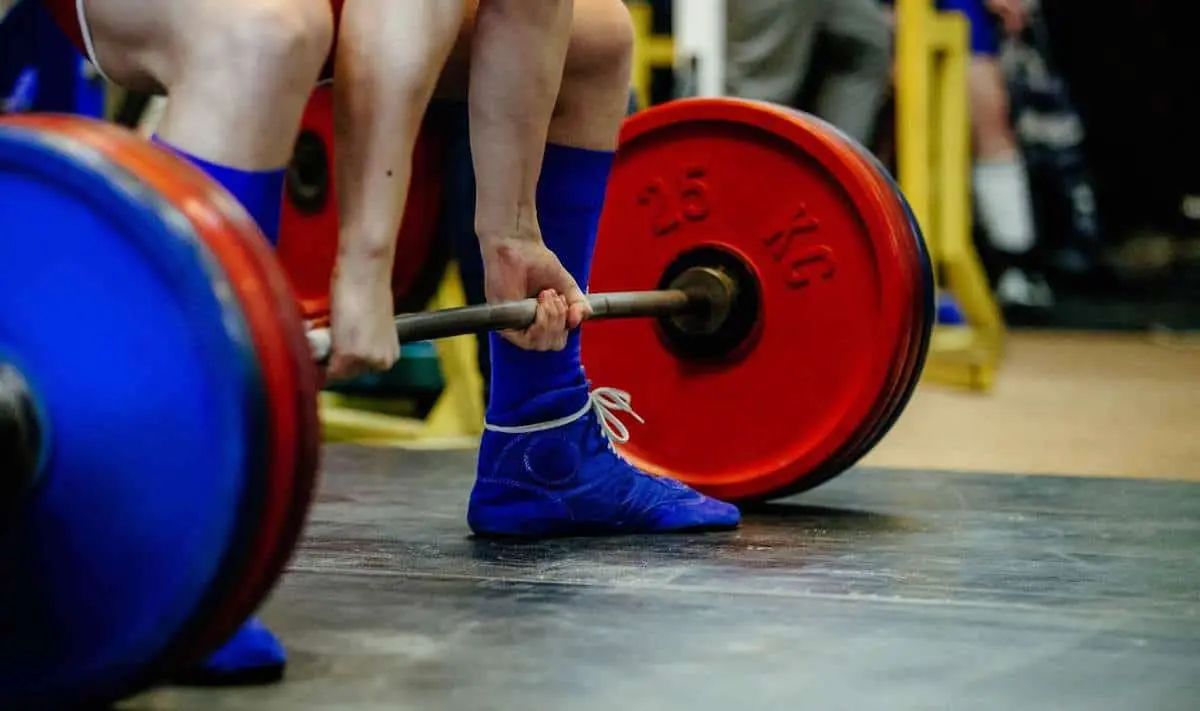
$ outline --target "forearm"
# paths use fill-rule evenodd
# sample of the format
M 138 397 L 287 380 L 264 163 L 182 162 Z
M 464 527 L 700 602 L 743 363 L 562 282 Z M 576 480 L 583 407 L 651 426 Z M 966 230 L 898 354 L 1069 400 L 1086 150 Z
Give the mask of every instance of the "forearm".
M 395 256 L 396 240 L 409 188 L 414 147 L 439 74 L 461 26 L 464 4 L 447 0 L 405 0 L 401 2 L 381 2 L 377 0 L 346 0 L 342 14 L 336 61 L 335 95 L 336 175 L 339 210 L 339 264 L 390 271 Z
M 571 29 L 573 0 L 481 0 L 475 25 L 469 95 L 472 152 L 477 182 L 476 232 L 483 244 L 505 238 L 538 236 L 535 204 L 536 190 L 550 122 L 560 88 Z

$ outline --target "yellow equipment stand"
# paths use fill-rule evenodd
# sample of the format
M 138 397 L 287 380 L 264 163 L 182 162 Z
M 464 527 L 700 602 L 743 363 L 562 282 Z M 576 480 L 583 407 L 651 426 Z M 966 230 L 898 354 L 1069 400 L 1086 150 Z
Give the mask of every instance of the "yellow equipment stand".
M 971 223 L 971 158 L 967 84 L 967 70 L 970 57 L 968 24 L 961 14 L 936 12 L 930 0 L 896 0 L 896 102 L 898 179 L 928 242 L 938 287 L 953 295 L 962 309 L 968 326 L 935 328 L 924 377 L 931 382 L 988 392 L 993 386 L 1002 351 L 1005 325 L 973 245 Z
M 634 40 L 631 83 L 640 108 L 651 106 L 651 82 L 653 68 L 673 68 L 675 63 L 675 48 L 673 36 L 663 34 L 654 34 L 652 11 L 650 4 L 641 0 L 634 0 L 626 4 L 630 13 L 634 30 Z

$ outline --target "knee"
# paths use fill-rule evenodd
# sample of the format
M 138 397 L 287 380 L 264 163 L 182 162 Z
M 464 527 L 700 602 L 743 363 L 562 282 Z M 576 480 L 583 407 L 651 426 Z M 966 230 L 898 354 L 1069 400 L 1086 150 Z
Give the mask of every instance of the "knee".
M 564 90 L 569 85 L 577 85 L 586 88 L 627 90 L 630 83 L 635 39 L 631 18 L 623 0 L 578 0 L 576 4 L 575 19 L 564 70 Z
M 273 81 L 282 84 L 302 83 L 307 91 L 315 81 L 330 52 L 333 35 L 333 20 L 329 0 L 235 0 L 231 3 L 223 3 L 215 22 L 220 28 L 204 35 L 211 38 L 197 41 L 207 63 L 219 61 L 238 77 Z

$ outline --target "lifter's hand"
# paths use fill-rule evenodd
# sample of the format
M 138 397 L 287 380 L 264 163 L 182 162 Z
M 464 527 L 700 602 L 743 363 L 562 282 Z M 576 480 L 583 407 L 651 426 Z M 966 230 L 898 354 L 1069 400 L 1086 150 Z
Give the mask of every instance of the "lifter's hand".
M 391 282 L 390 261 L 387 266 L 368 264 L 348 264 L 340 258 L 331 283 L 331 319 L 332 353 L 326 374 L 327 380 L 341 380 L 372 372 L 382 372 L 392 367 L 400 357 L 400 347 L 393 320 L 394 303 Z
M 501 336 L 523 349 L 537 351 L 560 351 L 566 346 L 568 330 L 576 328 L 592 313 L 585 295 L 574 279 L 557 258 L 538 237 L 490 240 L 481 244 L 485 273 L 485 294 L 489 303 L 519 300 L 536 296 L 539 300 L 535 324 L 523 331 L 502 331 Z
M 1010 35 L 1018 35 L 1024 30 L 1027 20 L 1027 11 L 1023 0 L 987 0 L 986 5 L 989 10 L 1000 18 L 1006 33 Z

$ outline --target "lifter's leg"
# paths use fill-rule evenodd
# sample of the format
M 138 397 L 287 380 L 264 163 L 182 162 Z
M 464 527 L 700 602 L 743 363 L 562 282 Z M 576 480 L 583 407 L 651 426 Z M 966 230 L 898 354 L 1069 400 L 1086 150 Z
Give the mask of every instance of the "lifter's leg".
M 273 243 L 277 235 L 284 174 L 305 105 L 329 49 L 333 24 L 327 0 L 208 0 L 192 2 L 153 0 L 85 0 L 85 15 L 100 67 L 118 83 L 134 88 L 166 90 L 169 98 L 156 138 L 201 167 L 241 201 Z
M 156 138 L 201 168 L 238 198 L 273 243 L 278 231 L 283 179 L 302 113 L 329 48 L 333 26 L 327 0 L 204 0 L 200 2 L 153 0 L 85 0 L 85 18 L 96 61 L 108 76 L 132 89 L 167 91 L 169 101 Z M 282 675 L 286 657 L 281 643 L 264 627 L 253 619 L 199 669 L 186 674 L 183 681 L 220 684 L 272 680 Z
M 580 330 L 574 329 L 562 351 L 536 352 L 522 349 L 496 335 L 491 336 L 492 387 L 487 430 L 481 444 L 477 482 L 470 498 L 469 523 L 478 534 L 530 536 L 651 532 L 736 526 L 740 518 L 736 508 L 700 495 L 675 482 L 645 475 L 620 458 L 611 448 L 600 421 L 589 407 L 589 387 L 580 360 Z M 543 240 L 581 286 L 588 282 L 598 226 L 621 123 L 627 107 L 633 36 L 627 12 L 620 0 L 577 0 L 569 50 L 536 189 L 524 196 L 497 184 L 509 178 L 510 170 L 496 154 L 475 149 L 486 140 L 473 135 L 479 198 L 477 225 L 512 212 L 512 203 L 533 204 Z M 490 94 L 489 112 L 518 111 L 518 106 L 504 107 L 505 96 L 498 92 Z M 481 81 L 478 65 L 472 67 L 472 91 Z M 478 114 L 472 111 L 473 131 L 478 129 Z

